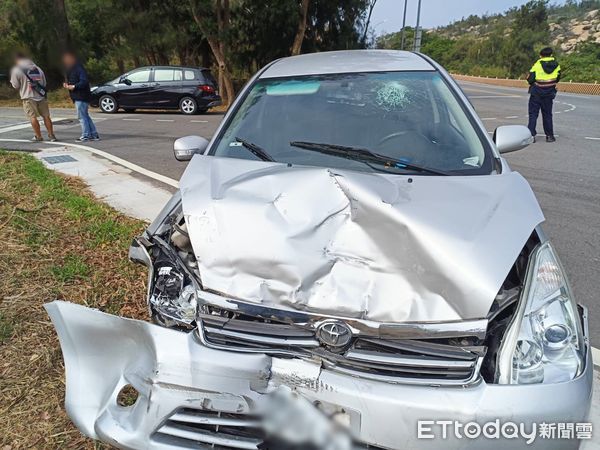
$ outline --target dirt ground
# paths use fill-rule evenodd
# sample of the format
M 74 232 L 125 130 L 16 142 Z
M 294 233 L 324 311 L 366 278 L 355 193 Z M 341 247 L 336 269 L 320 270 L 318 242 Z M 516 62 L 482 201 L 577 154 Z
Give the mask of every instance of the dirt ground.
M 71 423 L 64 410 L 64 367 L 58 339 L 42 304 L 55 299 L 63 299 L 129 317 L 146 318 L 144 269 L 127 261 L 127 253 L 131 238 L 143 229 L 143 223 L 125 216 L 96 200 L 80 180 L 55 174 L 30 155 L 0 151 L 0 450 L 29 449 L 97 449 L 107 447 L 83 437 Z

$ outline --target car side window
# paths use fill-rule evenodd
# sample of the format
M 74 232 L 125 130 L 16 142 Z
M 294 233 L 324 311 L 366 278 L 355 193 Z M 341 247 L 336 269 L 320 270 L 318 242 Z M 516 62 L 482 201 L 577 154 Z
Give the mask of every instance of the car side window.
M 154 81 L 159 82 L 177 81 L 181 81 L 181 70 L 177 69 L 156 69 L 154 73 Z
M 152 72 L 148 69 L 144 69 L 142 70 L 136 71 L 129 74 L 126 78 L 133 83 L 145 83 L 149 81 L 150 77 L 150 72 Z
M 195 80 L 196 78 L 195 72 L 192 70 L 185 70 L 184 73 L 184 80 L 189 81 Z

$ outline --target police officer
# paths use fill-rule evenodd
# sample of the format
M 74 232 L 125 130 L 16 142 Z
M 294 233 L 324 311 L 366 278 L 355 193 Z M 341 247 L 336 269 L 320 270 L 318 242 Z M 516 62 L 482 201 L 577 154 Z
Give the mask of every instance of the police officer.
M 540 50 L 540 59 L 532 66 L 527 80 L 530 86 L 529 90 L 530 94 L 529 105 L 529 121 L 528 126 L 535 141 L 537 119 L 541 108 L 544 132 L 546 136 L 546 142 L 555 142 L 552 113 L 553 101 L 557 93 L 556 86 L 560 79 L 561 73 L 561 67 L 553 56 L 553 52 L 551 48 L 547 47 Z

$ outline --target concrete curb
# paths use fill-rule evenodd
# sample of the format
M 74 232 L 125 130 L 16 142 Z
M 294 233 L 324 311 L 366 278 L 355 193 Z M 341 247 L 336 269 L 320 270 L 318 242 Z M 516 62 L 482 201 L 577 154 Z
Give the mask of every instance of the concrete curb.
M 179 184 L 178 181 L 152 171 L 101 150 L 96 149 L 85 145 L 62 142 L 44 142 L 42 144 L 47 145 L 69 147 L 86 151 L 106 159 L 122 166 L 130 170 L 173 187 L 178 188 Z M 33 143 L 31 141 L 22 139 L 0 139 L 0 142 Z

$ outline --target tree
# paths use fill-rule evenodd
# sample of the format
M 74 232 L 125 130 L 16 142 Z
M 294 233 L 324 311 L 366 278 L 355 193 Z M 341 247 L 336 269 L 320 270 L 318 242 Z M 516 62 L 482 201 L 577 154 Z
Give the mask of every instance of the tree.
M 231 72 L 231 66 L 229 60 L 229 30 L 231 15 L 229 0 L 189 0 L 192 14 L 195 21 L 203 34 L 206 38 L 217 63 L 219 72 L 219 85 L 225 90 L 224 103 L 228 104 L 232 102 L 235 94 Z
M 292 45 L 291 54 L 296 55 L 300 54 L 301 49 L 305 34 L 307 22 L 308 13 L 308 9 L 310 4 L 310 0 L 301 0 L 300 9 L 300 18 L 299 16 L 297 31 Z

